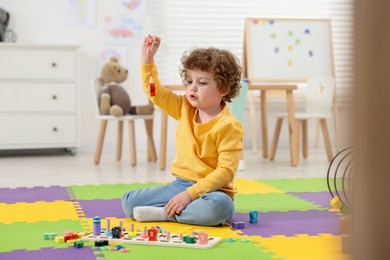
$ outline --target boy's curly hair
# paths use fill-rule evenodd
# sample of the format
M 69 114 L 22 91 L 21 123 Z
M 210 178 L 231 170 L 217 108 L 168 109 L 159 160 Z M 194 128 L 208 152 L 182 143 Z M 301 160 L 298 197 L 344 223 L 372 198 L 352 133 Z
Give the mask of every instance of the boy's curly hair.
M 242 68 L 237 58 L 229 51 L 211 47 L 209 48 L 197 48 L 184 52 L 184 53 L 181 59 L 181 63 L 180 74 L 183 82 L 186 78 L 188 70 L 198 69 L 204 71 L 214 73 L 214 79 L 216 80 L 218 87 L 221 92 L 227 92 L 228 94 L 222 98 L 222 102 L 231 102 L 234 97 L 238 96 L 241 85 L 240 84 Z

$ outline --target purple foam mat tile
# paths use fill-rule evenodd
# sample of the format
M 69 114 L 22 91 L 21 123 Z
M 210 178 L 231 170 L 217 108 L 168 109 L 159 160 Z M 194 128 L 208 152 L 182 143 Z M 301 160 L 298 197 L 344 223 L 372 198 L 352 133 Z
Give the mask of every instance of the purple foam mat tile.
M 330 202 L 331 196 L 329 192 L 307 192 L 303 193 L 287 193 L 296 196 L 310 202 L 312 202 L 325 208 L 330 208 Z
M 313 236 L 320 234 L 326 234 L 339 235 L 340 231 L 339 222 L 340 216 L 336 214 L 326 211 L 313 210 L 309 211 L 300 211 L 278 212 L 267 212 L 263 213 L 259 212 L 258 217 L 258 223 L 249 223 L 249 214 L 239 213 L 235 213 L 231 221 L 232 222 L 245 222 L 245 229 L 238 229 L 245 235 L 253 236 L 270 237 L 276 235 L 293 236 L 299 234 L 307 234 Z
M 66 187 L 56 186 L 51 186 L 49 187 L 42 187 L 24 188 L 26 187 L 20 188 L 0 188 L 0 202 L 3 203 L 31 202 L 39 201 L 43 201 L 50 202 L 60 200 L 71 200 L 68 193 Z
M 109 217 L 124 218 L 126 217 L 123 211 L 120 199 L 114 199 L 104 200 L 100 199 L 98 200 L 78 200 L 79 203 L 85 215 L 85 217 L 90 218 L 94 218 L 92 217 L 98 216 L 102 218 Z
M 91 247 L 76 248 L 74 247 L 70 247 L 66 248 L 57 249 L 51 248 L 43 248 L 39 250 L 28 251 L 26 250 L 17 250 L 10 252 L 0 253 L 0 259 L 5 260 L 25 259 L 34 260 L 54 259 L 59 260 L 79 259 L 88 260 L 96 260 L 97 255 L 96 255 Z

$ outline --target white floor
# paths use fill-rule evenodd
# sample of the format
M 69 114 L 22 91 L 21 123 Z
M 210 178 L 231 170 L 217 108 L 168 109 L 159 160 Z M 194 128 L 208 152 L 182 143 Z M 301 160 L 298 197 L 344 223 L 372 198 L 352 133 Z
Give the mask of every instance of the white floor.
M 173 179 L 168 167 L 167 171 L 160 171 L 158 162 L 147 162 L 145 153 L 138 154 L 138 164 L 133 168 L 129 163 L 129 156 L 127 151 L 123 151 L 123 157 L 121 161 L 116 161 L 114 151 L 104 151 L 100 165 L 95 165 L 93 161 L 93 151 L 79 149 L 75 156 L 71 156 L 65 153 L 61 150 L 47 151 L 41 151 L 33 153 L 19 152 L 0 152 L 0 188 L 9 187 L 9 188 L 20 187 L 46 186 L 59 185 L 63 186 L 74 185 L 116 183 L 131 183 L 160 182 Z M 249 149 L 244 151 L 244 155 L 246 166 L 245 171 L 238 171 L 236 178 L 259 179 L 325 177 L 329 163 L 326 158 L 325 148 L 321 147 L 317 148 L 309 147 L 309 157 L 303 161 L 302 157 L 297 167 L 290 167 L 289 149 L 283 149 L 279 149 L 274 161 L 262 158 L 262 153 L 253 154 Z M 168 159 L 167 166 L 172 161 L 174 154 L 168 154 Z

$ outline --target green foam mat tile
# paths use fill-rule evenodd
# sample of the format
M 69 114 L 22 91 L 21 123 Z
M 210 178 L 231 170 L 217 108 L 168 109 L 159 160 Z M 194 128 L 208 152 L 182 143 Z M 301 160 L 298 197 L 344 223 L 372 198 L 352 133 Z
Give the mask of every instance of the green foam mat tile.
M 132 184 L 108 184 L 96 185 L 74 186 L 69 186 L 68 190 L 72 191 L 74 195 L 73 199 L 82 200 L 110 199 L 118 198 L 122 198 L 122 197 L 127 191 L 132 190 L 149 187 L 155 187 L 162 186 L 162 183 L 143 183 L 145 184 L 137 183 Z
M 256 246 L 250 242 L 243 242 L 239 240 L 235 242 L 228 242 L 224 241 L 217 245 L 211 249 L 195 249 L 191 248 L 169 247 L 148 246 L 140 245 L 125 245 L 129 250 L 129 252 L 123 253 L 115 251 L 99 251 L 98 253 L 104 254 L 105 258 L 103 258 L 109 260 L 142 259 L 151 259 L 190 260 L 196 260 L 203 259 L 201 260 L 230 259 L 251 259 L 272 260 L 276 260 L 273 257 L 273 252 L 264 252 L 261 248 Z
M 56 232 L 57 234 L 62 236 L 65 230 L 71 230 L 75 232 L 83 231 L 80 221 L 76 220 L 60 220 L 62 221 L 53 222 L 45 221 L 30 223 L 19 222 L 11 224 L 0 224 L 0 233 L 4 238 L 0 244 L 0 252 L 9 252 L 15 250 L 19 250 L 23 249 L 28 250 L 36 250 L 44 247 L 63 248 L 68 247 L 72 244 L 64 243 L 57 243 L 52 240 L 43 240 L 43 233 L 49 233 Z
M 255 208 L 261 212 L 278 211 L 282 212 L 293 211 L 323 210 L 327 209 L 325 209 L 313 203 L 304 200 L 292 195 L 288 194 L 282 194 L 273 193 L 269 194 L 258 194 L 240 195 L 236 195 L 234 200 L 235 208 L 236 212 L 247 213 Z
M 263 180 L 259 181 L 268 185 L 288 192 L 319 192 L 328 191 L 328 188 L 326 178 L 301 178 L 297 179 L 279 179 Z M 325 172 L 324 175 L 326 174 Z

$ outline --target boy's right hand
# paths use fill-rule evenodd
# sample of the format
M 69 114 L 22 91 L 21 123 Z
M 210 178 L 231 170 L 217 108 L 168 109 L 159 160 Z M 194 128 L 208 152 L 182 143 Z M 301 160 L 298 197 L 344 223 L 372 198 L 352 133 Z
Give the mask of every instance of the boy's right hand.
M 160 45 L 161 40 L 160 37 L 153 35 L 149 35 L 145 37 L 142 44 L 141 55 L 141 62 L 144 64 L 149 64 L 153 62 L 154 60 L 154 56 L 156 53 Z

